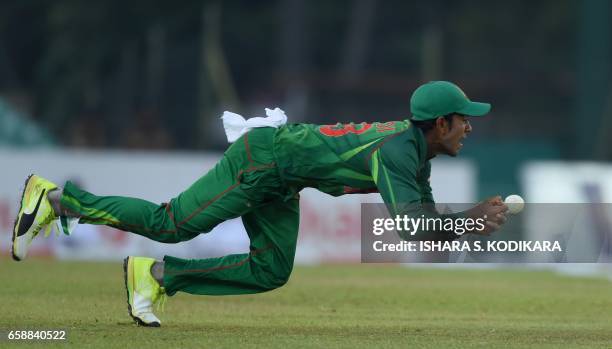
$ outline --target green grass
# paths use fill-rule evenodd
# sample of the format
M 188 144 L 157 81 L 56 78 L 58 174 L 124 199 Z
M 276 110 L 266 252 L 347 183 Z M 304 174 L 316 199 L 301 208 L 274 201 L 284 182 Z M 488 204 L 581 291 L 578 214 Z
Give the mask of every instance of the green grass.
M 232 347 L 290 348 L 308 347 L 385 348 L 612 348 L 612 285 L 606 280 L 565 277 L 546 272 L 438 270 L 366 265 L 312 267 L 296 268 L 289 283 L 281 289 L 261 295 L 220 297 L 194 296 L 180 293 L 168 300 L 165 312 L 160 314 L 163 324 L 159 330 L 134 326 L 127 314 L 121 263 L 71 263 L 37 260 L 16 263 L 4 260 L 0 264 L 2 287 L 0 294 L 0 329 L 68 329 L 68 341 L 64 343 L 9 343 L 0 340 L 0 347 L 29 347 L 73 345 L 78 347 L 159 348 L 209 348 Z

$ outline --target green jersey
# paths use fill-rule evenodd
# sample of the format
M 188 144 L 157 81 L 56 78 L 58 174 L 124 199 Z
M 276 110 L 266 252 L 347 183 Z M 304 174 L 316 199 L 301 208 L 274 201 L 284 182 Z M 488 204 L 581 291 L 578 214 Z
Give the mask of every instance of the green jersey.
M 426 157 L 427 147 L 423 133 L 407 120 L 405 121 L 326 125 L 300 124 L 291 124 L 280 127 L 277 131 L 274 141 L 274 150 L 279 161 L 280 174 L 289 185 L 299 190 L 304 187 L 313 187 L 335 196 L 352 193 L 379 192 L 393 214 L 400 213 L 397 204 L 434 203 L 429 182 L 431 164 Z

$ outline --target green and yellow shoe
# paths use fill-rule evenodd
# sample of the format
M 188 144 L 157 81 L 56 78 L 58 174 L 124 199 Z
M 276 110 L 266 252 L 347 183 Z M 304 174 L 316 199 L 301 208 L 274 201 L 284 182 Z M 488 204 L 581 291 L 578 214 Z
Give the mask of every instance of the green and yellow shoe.
M 51 191 L 58 188 L 55 184 L 41 177 L 32 174 L 27 178 L 22 195 L 20 207 L 17 217 L 14 224 L 12 242 L 12 256 L 14 260 L 19 261 L 23 260 L 26 256 L 33 239 L 37 236 L 42 229 L 46 228 L 50 228 L 50 223 L 57 218 L 49 201 L 46 195 Z
M 124 259 L 124 275 L 125 285 L 127 293 L 128 309 L 129 314 L 138 325 L 152 327 L 160 327 L 161 323 L 159 319 L 153 314 L 153 304 L 164 305 L 166 298 L 165 291 L 153 277 L 151 273 L 151 268 L 156 259 L 143 257 L 134 257 L 130 256 Z

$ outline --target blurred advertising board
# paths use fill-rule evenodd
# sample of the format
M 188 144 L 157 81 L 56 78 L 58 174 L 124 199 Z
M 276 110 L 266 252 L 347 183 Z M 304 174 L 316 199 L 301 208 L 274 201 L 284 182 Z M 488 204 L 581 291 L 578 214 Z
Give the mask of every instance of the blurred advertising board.
M 551 236 L 557 236 L 566 242 L 563 255 L 547 262 L 559 262 L 580 260 L 582 256 L 598 256 L 592 263 L 570 264 L 558 264 L 550 266 L 568 273 L 589 274 L 605 272 L 609 273 L 608 263 L 612 260 L 612 201 L 612 165 L 605 163 L 577 162 L 543 161 L 529 163 L 522 167 L 521 180 L 527 204 L 539 209 L 526 210 L 524 220 L 524 234 L 526 238 L 536 240 Z

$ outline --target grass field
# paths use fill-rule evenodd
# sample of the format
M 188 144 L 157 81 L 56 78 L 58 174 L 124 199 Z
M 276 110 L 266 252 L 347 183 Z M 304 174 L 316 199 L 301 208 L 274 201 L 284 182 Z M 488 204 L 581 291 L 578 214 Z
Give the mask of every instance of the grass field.
M 91 347 L 188 348 L 261 347 L 266 348 L 333 347 L 474 348 L 612 348 L 612 284 L 605 280 L 565 277 L 546 272 L 442 270 L 363 265 L 296 268 L 289 283 L 281 289 L 261 295 L 222 297 L 193 296 L 181 293 L 168 299 L 165 312 L 160 314 L 163 328 L 157 329 L 136 327 L 127 315 L 121 263 L 64 263 L 42 260 L 30 260 L 20 263 L 4 260 L 0 264 L 2 278 L 0 330 L 15 329 L 68 329 L 68 341 L 63 343 L 0 342 L 0 347 L 64 346 Z

